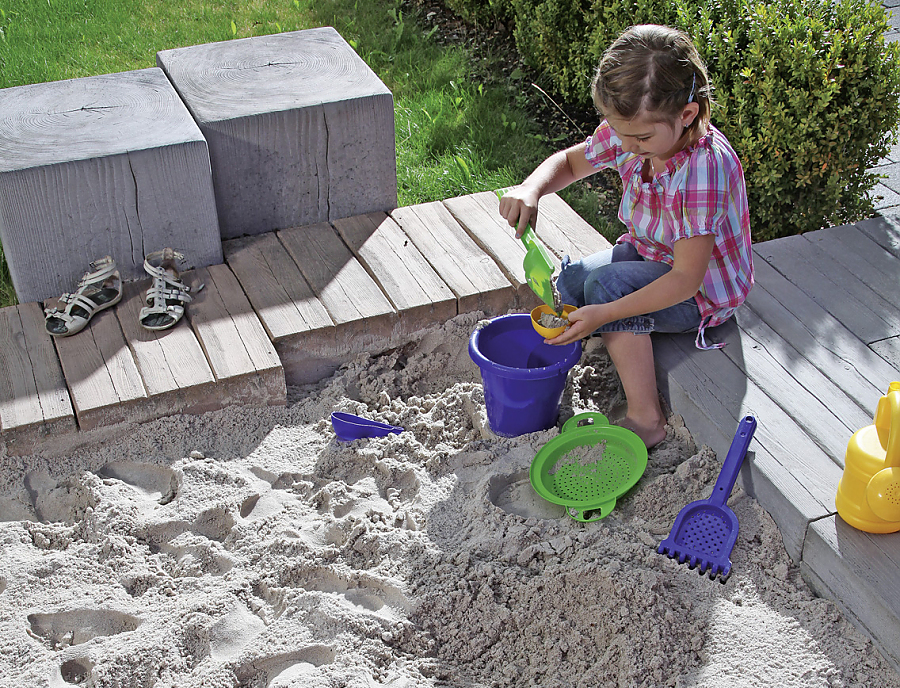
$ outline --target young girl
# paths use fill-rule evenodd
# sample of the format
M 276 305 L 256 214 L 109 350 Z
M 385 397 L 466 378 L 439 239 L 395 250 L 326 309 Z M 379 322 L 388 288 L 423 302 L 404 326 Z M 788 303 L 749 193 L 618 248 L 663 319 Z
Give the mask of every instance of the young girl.
M 754 283 L 747 198 L 742 167 L 727 138 L 710 123 L 711 88 L 703 62 L 687 35 L 669 27 L 645 25 L 627 29 L 604 53 L 592 85 L 593 102 L 604 119 L 587 141 L 551 155 L 525 181 L 502 197 L 499 211 L 520 236 L 530 222 L 537 229 L 539 199 L 605 167 L 618 170 L 624 187 L 618 215 L 627 230 L 613 248 L 571 263 L 566 256 L 557 283 L 562 301 L 578 307 L 569 317 L 571 328 L 548 343 L 565 344 L 599 332 L 622 381 L 628 408 L 621 424 L 637 433 L 649 448 L 666 438 L 666 420 L 659 403 L 650 332 L 697 332 L 697 348 L 719 348 L 705 344 L 705 328 L 725 322 L 745 298 Z

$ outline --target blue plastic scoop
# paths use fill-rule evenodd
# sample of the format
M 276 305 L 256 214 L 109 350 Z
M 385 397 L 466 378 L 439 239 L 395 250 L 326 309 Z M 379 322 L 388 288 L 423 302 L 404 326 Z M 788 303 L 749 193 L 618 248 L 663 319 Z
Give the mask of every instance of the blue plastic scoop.
M 714 580 L 718 574 L 722 583 L 729 577 L 732 565 L 730 555 L 736 542 L 739 526 L 736 515 L 725 503 L 730 495 L 757 425 L 756 419 L 752 416 L 746 416 L 740 422 L 710 498 L 692 502 L 681 509 L 667 538 L 659 545 L 658 552 L 671 558 L 678 557 L 679 564 L 687 563 L 692 570 L 698 566 L 701 575 L 709 569 L 709 579 Z
M 403 432 L 404 428 L 363 418 L 352 414 L 340 412 L 332 412 L 331 417 L 332 425 L 338 440 L 348 442 L 363 438 L 381 437 L 392 433 L 397 434 Z

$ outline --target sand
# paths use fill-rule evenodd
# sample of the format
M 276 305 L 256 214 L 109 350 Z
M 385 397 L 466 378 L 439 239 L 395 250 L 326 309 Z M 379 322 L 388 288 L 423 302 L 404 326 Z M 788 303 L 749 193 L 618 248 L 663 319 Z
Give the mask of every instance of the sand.
M 900 678 L 831 602 L 813 596 L 785 551 L 778 531 L 768 514 L 737 486 L 729 502 L 741 522 L 732 575 L 723 586 L 655 552 L 684 503 L 709 496 L 720 465 L 709 449 L 695 447 L 687 430 L 672 416 L 667 439 L 650 453 L 649 468 L 638 483 L 601 522 L 579 524 L 533 492 L 526 473 L 537 450 L 558 433 L 557 428 L 512 439 L 497 438 L 487 428 L 480 377 L 465 348 L 478 316 L 468 315 L 421 333 L 405 348 L 355 361 L 315 386 L 291 389 L 285 409 L 232 408 L 198 417 L 176 416 L 133 428 L 125 437 L 51 461 L 41 456 L 2 457 L 0 515 L 0 685 L 149 687 L 424 686 L 900 686 Z M 570 375 L 560 420 L 584 409 L 612 414 L 621 402 L 616 376 L 602 347 L 593 342 Z M 405 427 L 402 434 L 345 443 L 336 441 L 328 417 L 339 410 Z

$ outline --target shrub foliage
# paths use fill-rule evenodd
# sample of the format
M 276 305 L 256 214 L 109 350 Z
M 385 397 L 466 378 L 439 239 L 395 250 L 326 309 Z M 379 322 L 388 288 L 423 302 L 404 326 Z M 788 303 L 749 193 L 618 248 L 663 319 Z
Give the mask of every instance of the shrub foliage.
M 883 36 L 888 27 L 882 6 L 865 0 L 769 0 L 763 3 L 741 0 L 537 0 L 451 0 L 451 7 L 483 19 L 487 10 L 513 22 L 517 48 L 526 63 L 539 72 L 555 92 L 571 102 L 590 104 L 590 78 L 604 50 L 622 30 L 636 23 L 659 23 L 678 27 L 690 34 L 707 64 L 718 106 L 713 108 L 713 122 L 731 140 L 745 167 L 754 239 L 760 241 L 859 220 L 874 213 L 870 194 L 879 177 L 867 171 L 888 153 L 900 115 L 900 44 L 886 43 Z

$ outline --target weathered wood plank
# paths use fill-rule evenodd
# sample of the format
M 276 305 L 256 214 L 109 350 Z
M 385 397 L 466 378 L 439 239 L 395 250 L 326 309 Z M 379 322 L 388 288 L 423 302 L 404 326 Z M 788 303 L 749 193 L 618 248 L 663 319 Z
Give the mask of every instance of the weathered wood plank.
M 854 275 L 802 237 L 798 235 L 758 244 L 754 248 L 755 254 L 770 264 L 823 308 L 833 315 L 866 343 L 900 334 L 900 317 L 891 304 L 887 303 Z
M 279 405 L 286 403 L 286 389 L 283 369 L 274 347 L 231 270 L 224 264 L 198 270 L 185 276 L 193 284 L 200 282 L 206 286 L 196 294 L 186 313 L 218 382 L 236 381 L 234 385 L 226 387 L 233 392 L 235 401 L 252 404 Z
M 900 534 L 872 535 L 852 528 L 837 515 L 811 523 L 803 551 L 802 576 L 817 593 L 834 601 L 875 643 L 896 670 L 900 671 L 900 600 L 896 593 L 897 571 L 900 566 Z
M 333 225 L 346 244 L 367 269 L 399 312 L 403 331 L 410 333 L 432 324 L 446 321 L 457 314 L 457 306 L 454 294 L 393 219 L 383 213 L 373 213 L 334 221 Z
M 740 307 L 734 316 L 739 328 L 728 328 L 728 335 L 723 340 L 728 345 L 722 350 L 738 367 L 802 427 L 813 440 L 837 463 L 842 466 L 847 443 L 854 432 L 865 425 L 870 424 L 872 415 L 861 408 L 835 384 L 778 335 L 751 310 Z
M 0 427 L 0 441 L 10 456 L 30 453 L 43 446 L 50 438 L 64 441 L 78 433 L 72 403 L 52 339 L 45 329 L 43 313 L 38 303 L 32 302 L 0 310 Z
M 307 283 L 298 267 L 274 233 L 267 233 L 262 235 L 232 240 L 225 243 L 223 247 L 227 262 L 238 279 L 266 330 L 273 342 L 305 332 L 333 327 L 333 323 L 326 310 Z
M 900 312 L 900 257 L 895 256 L 854 225 L 845 225 L 807 233 L 801 236 L 859 278 L 871 289 L 881 296 L 884 302 L 895 311 Z
M 514 232 L 498 213 L 498 200 L 494 192 L 483 192 L 445 200 L 444 204 L 456 220 L 485 252 L 492 256 L 506 277 L 515 286 L 518 308 L 531 308 L 540 302 L 526 283 L 523 264 L 525 254 L 525 249 L 521 241 L 515 238 Z
M 556 193 L 543 197 L 540 202 L 537 224 L 537 232 L 541 239 L 558 258 L 568 255 L 575 260 L 612 247 L 610 242 L 563 201 Z
M 290 254 L 273 232 L 256 236 L 231 240 L 224 245 L 226 258 L 273 342 L 283 366 L 286 382 L 293 385 L 315 382 L 329 375 L 345 360 L 337 351 L 336 328 L 323 303 L 318 299 Z
M 147 419 L 147 404 L 148 396 L 139 372 L 113 309 L 108 309 L 95 315 L 85 329 L 75 335 L 53 339 L 69 389 L 79 426 L 83 430 L 125 421 L 138 421 Z M 49 299 L 45 305 L 55 304 L 56 299 Z
M 893 214 L 872 218 L 856 223 L 858 229 L 894 256 L 900 257 L 900 215 Z
M 870 344 L 870 348 L 882 358 L 887 363 L 894 368 L 894 374 L 892 380 L 900 379 L 900 337 L 892 337 L 886 339 L 877 341 Z
M 829 349 L 823 346 L 802 321 L 796 317 L 758 282 L 735 318 L 742 324 L 754 315 L 778 336 L 768 346 L 776 360 L 793 362 L 801 356 L 828 378 L 869 417 L 873 416 L 878 397 L 883 393 L 852 365 Z M 866 347 L 856 338 L 851 336 L 851 345 L 861 349 Z
M 500 315 L 515 307 L 516 301 L 513 286 L 490 256 L 480 248 L 458 223 L 442 203 L 434 202 L 394 209 L 390 214 L 451 289 L 458 299 L 458 311 L 462 313 L 480 310 L 489 315 Z
M 378 286 L 328 223 L 318 224 L 278 231 L 277 235 L 309 284 L 313 292 L 321 301 L 336 326 L 361 321 L 374 333 L 389 336 L 398 319 L 397 312 Z
M 119 322 L 149 395 L 157 405 L 166 404 L 172 412 L 185 409 L 186 397 L 171 393 L 212 384 L 215 379 L 209 364 L 195 335 L 184 319 L 168 330 L 151 332 L 140 325 L 139 316 L 140 310 L 145 304 L 145 293 L 153 281 L 149 279 L 124 284 L 123 300 L 116 310 Z
M 757 294 L 758 290 L 764 290 L 796 319 L 810 334 L 821 350 L 831 353 L 841 359 L 845 368 L 871 383 L 878 390 L 886 389 L 888 383 L 895 377 L 895 371 L 886 361 L 876 354 L 837 318 L 789 281 L 764 260 L 755 261 L 756 283 L 747 300 L 754 307 L 759 304 L 761 295 Z M 765 310 L 766 321 L 775 329 L 784 333 L 789 340 L 794 341 L 788 334 L 800 336 L 800 330 L 796 327 L 788 328 L 787 319 L 781 314 L 775 319 L 776 309 Z M 846 385 L 841 380 L 841 386 L 850 393 L 863 408 L 870 410 L 875 402 L 868 398 L 864 388 Z M 808 350 L 815 350 L 811 343 Z

